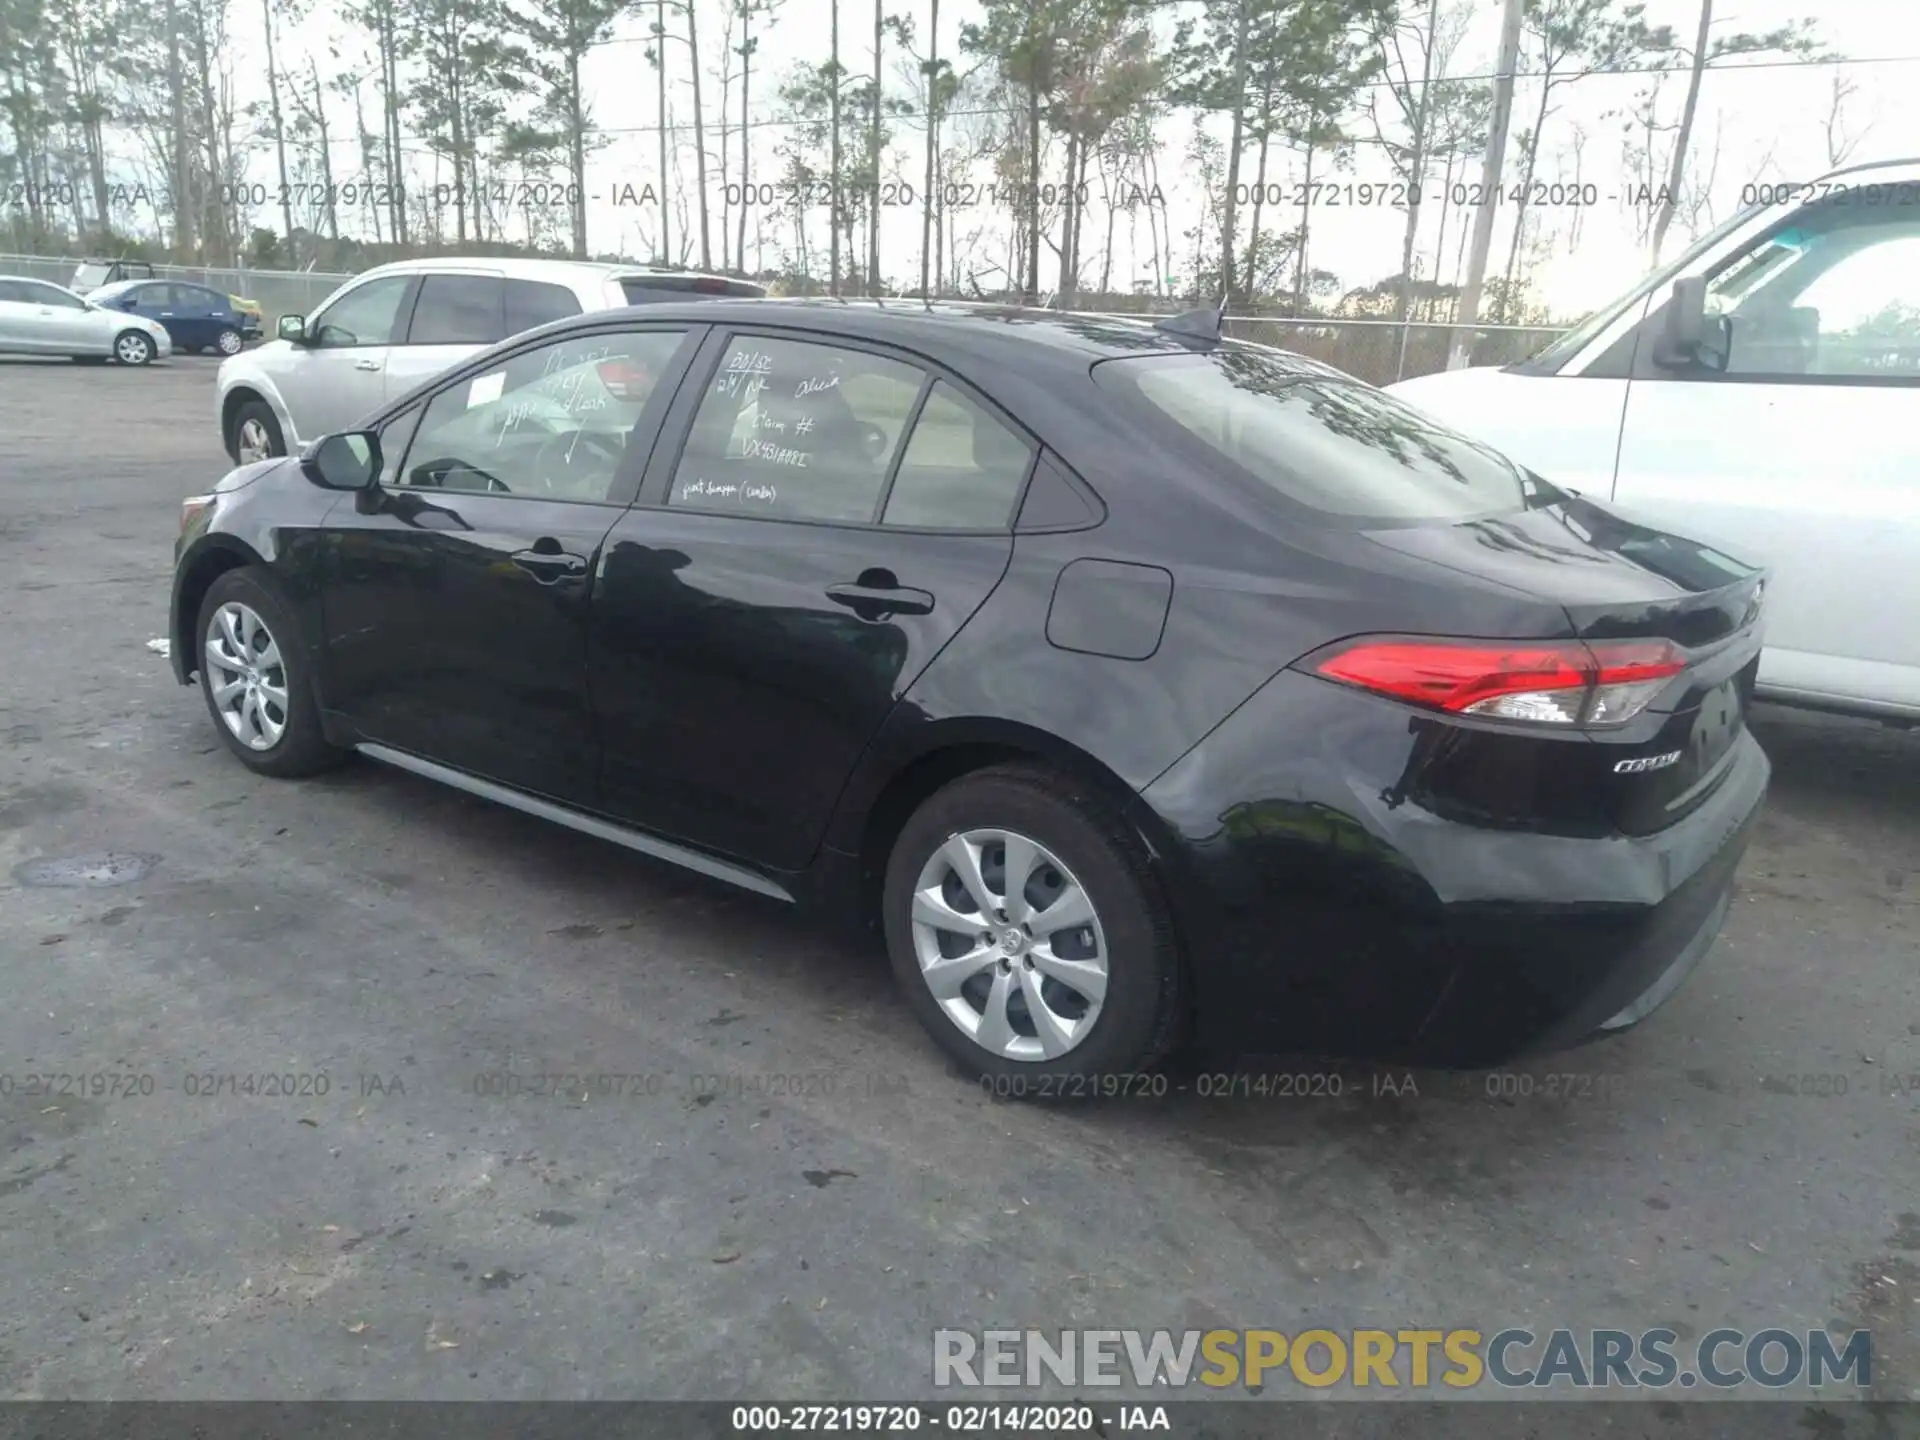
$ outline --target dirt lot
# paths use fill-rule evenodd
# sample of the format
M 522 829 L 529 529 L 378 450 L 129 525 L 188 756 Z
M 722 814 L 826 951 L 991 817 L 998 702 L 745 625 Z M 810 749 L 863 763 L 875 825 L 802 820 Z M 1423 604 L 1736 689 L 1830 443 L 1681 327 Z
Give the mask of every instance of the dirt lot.
M 1920 735 L 1763 711 L 1776 784 L 1723 942 L 1673 1002 L 1637 1034 L 1516 1075 L 1377 1077 L 1347 1066 L 1339 1099 L 1169 1098 L 1057 1111 L 992 1102 L 944 1068 L 893 993 L 882 960 L 823 938 L 778 908 L 371 763 L 304 785 L 254 779 L 217 746 L 201 702 L 146 644 L 162 634 L 177 501 L 223 470 L 211 418 L 213 364 L 187 359 L 145 372 L 0 362 L 0 553 L 8 583 L 0 696 L 0 1386 L 15 1397 L 903 1397 L 929 1394 L 931 1332 L 938 1326 L 1649 1328 L 1871 1326 L 1877 1396 L 1920 1396 Z M 96 889 L 24 884 L 21 862 L 102 852 L 151 857 L 146 875 Z M 507 1095 L 504 1073 L 627 1076 L 625 1096 L 586 1083 Z M 121 1077 L 131 1096 L 35 1092 L 37 1074 Z M 291 1096 L 239 1088 L 254 1075 L 291 1077 Z

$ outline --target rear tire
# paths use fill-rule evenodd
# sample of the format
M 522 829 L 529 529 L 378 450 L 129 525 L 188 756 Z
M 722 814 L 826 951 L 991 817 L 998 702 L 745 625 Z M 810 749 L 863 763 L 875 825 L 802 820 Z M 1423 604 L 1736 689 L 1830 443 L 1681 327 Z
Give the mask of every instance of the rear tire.
M 235 409 L 228 440 L 228 452 L 238 465 L 283 455 L 287 452 L 282 434 L 272 409 L 262 400 L 248 400 Z
M 888 862 L 883 901 L 884 927 L 891 961 L 917 1019 L 964 1071 L 1003 1094 L 1039 1098 L 1125 1093 L 1117 1084 L 1153 1071 L 1177 1045 L 1184 1011 L 1184 976 L 1170 915 L 1141 842 L 1102 796 L 1078 780 L 1032 765 L 1006 765 L 963 776 L 928 798 L 903 827 Z M 1026 871 L 1025 884 L 1010 884 L 1016 868 Z M 982 907 L 973 884 L 976 877 L 989 903 Z
M 257 566 L 224 571 L 206 591 L 196 622 L 195 637 L 200 684 L 217 734 L 233 755 L 254 772 L 285 779 L 317 774 L 339 765 L 348 753 L 326 742 L 311 685 L 309 662 L 290 612 Z
M 239 353 L 243 346 L 243 340 L 239 332 L 229 327 L 221 329 L 217 334 L 215 347 L 223 356 L 231 356 Z

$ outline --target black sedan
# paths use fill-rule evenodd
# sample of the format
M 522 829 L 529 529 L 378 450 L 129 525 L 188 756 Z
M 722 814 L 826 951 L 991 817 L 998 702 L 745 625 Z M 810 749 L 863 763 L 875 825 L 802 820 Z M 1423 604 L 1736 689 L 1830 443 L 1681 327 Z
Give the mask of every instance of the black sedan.
M 1343 373 L 1281 351 L 1221 341 L 1206 315 L 1153 325 L 981 308 L 712 301 L 566 319 L 495 346 L 299 456 L 247 465 L 185 504 L 172 597 L 172 657 L 183 684 L 198 674 L 215 730 L 239 761 L 266 775 L 307 776 L 357 752 L 777 899 L 817 904 L 882 933 L 914 1011 L 969 1071 L 1041 1087 L 1118 1084 L 1192 1039 L 1212 1055 L 1314 1053 L 1481 1066 L 1626 1028 L 1661 1003 L 1714 940 L 1770 771 L 1744 720 L 1757 665 L 1762 577 L 1753 567 L 1564 491 Z

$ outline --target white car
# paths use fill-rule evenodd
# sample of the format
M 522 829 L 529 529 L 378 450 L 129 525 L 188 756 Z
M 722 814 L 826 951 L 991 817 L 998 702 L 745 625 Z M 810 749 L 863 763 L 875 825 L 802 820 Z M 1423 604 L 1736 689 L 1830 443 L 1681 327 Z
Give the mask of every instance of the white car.
M 336 290 L 310 316 L 282 315 L 275 340 L 222 362 L 217 379 L 216 415 L 224 445 L 238 464 L 295 452 L 317 437 L 349 428 L 361 417 L 467 357 L 507 337 L 563 317 L 659 300 L 683 300 L 700 296 L 761 297 L 765 287 L 730 277 L 616 264 L 511 258 L 423 259 L 391 263 L 355 276 Z
M 1920 158 L 1848 168 L 1803 185 L 1749 185 L 1748 208 L 1533 358 L 1510 367 L 1451 370 L 1388 388 L 1452 427 L 1483 439 L 1545 477 L 1771 569 L 1759 694 L 1780 702 L 1920 722 Z
M 102 362 L 112 359 L 128 365 L 143 365 L 172 354 L 172 341 L 160 322 L 97 305 L 64 287 L 43 280 L 0 275 L 0 354 L 67 356 L 76 360 Z

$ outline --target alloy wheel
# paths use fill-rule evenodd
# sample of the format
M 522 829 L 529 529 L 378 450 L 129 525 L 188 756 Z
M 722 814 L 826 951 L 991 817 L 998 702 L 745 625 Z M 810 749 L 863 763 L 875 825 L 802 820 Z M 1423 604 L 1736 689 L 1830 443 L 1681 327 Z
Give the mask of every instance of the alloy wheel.
M 911 910 L 912 939 L 922 978 L 949 1020 L 980 1047 L 1001 1058 L 1028 1061 L 1052 1060 L 1078 1047 L 1093 1029 L 1105 1000 L 1109 975 L 1106 938 L 1090 897 L 1071 871 L 1047 848 L 1027 836 L 1003 829 L 976 829 L 953 835 L 925 862 L 915 886 Z
M 253 751 L 270 750 L 284 734 L 289 717 L 287 679 L 278 644 L 257 612 L 239 601 L 229 601 L 214 611 L 205 640 L 205 676 L 216 711 L 234 737 Z
M 121 336 L 116 342 L 115 349 L 116 356 L 122 363 L 132 365 L 143 365 L 151 358 L 154 348 L 151 341 L 144 336 L 131 332 Z
M 217 337 L 217 347 L 222 354 L 230 356 L 240 353 L 243 344 L 241 336 L 236 332 L 230 329 L 223 329 Z
M 246 418 L 237 429 L 236 448 L 238 463 L 246 464 L 272 458 L 274 450 L 264 422 L 257 418 Z

